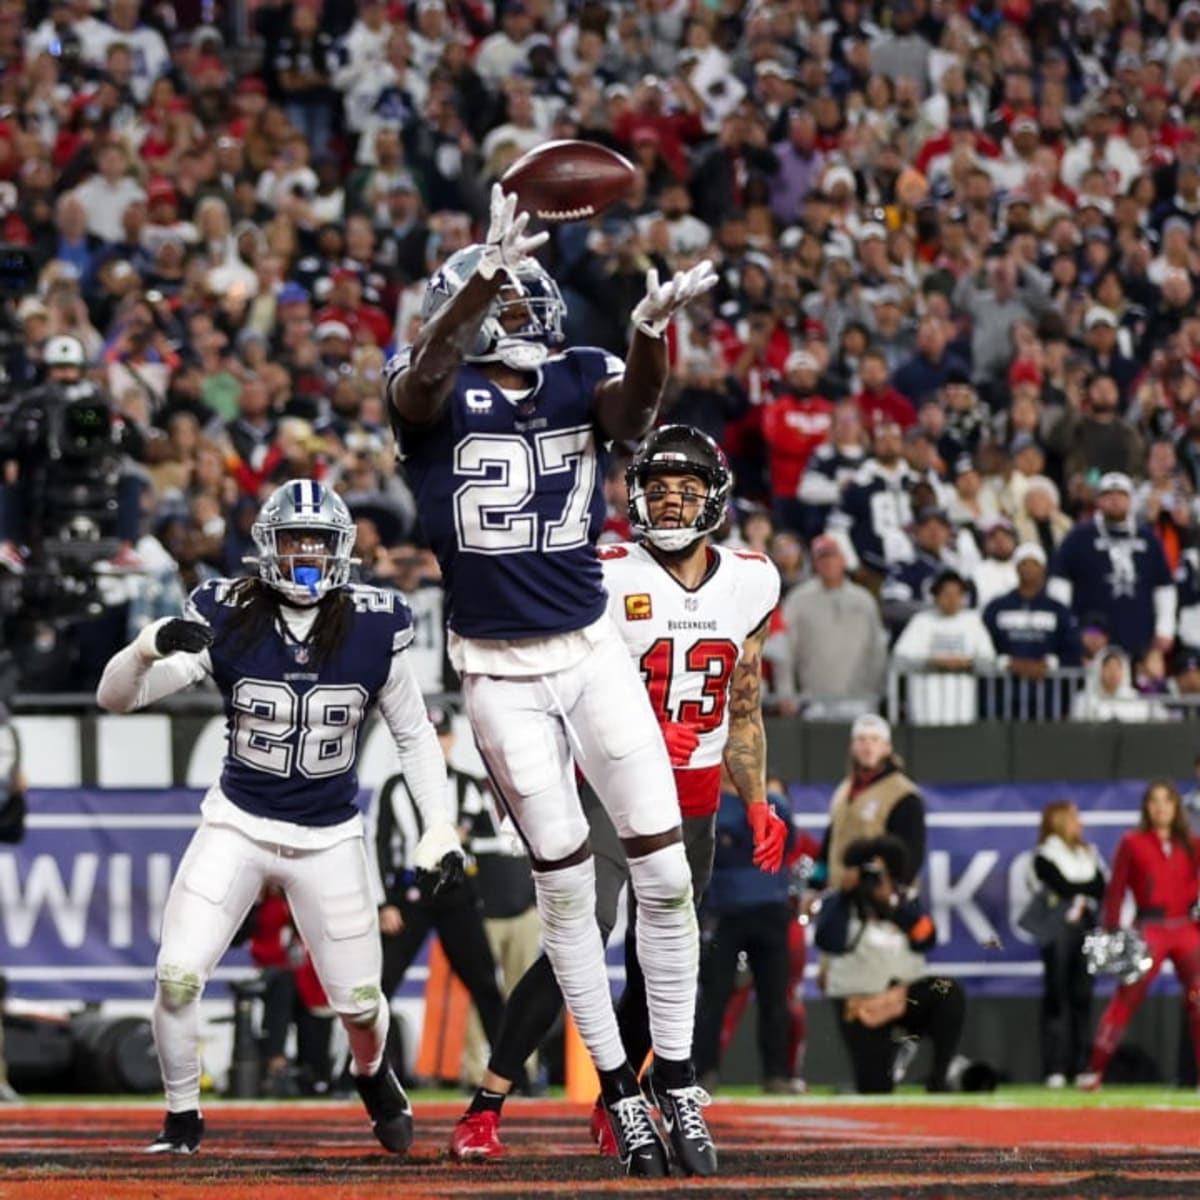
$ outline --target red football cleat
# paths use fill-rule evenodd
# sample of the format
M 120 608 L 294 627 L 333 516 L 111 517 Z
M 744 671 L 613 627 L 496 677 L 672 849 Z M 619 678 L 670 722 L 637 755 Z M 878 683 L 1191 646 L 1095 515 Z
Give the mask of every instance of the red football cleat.
M 590 1131 L 592 1139 L 598 1147 L 601 1156 L 617 1156 L 618 1150 L 616 1140 L 611 1127 L 608 1115 L 599 1097 L 595 1103 L 590 1119 Z
M 506 1150 L 498 1136 L 500 1116 L 497 1112 L 485 1110 L 466 1114 L 458 1120 L 453 1130 L 450 1146 L 451 1156 L 459 1160 L 482 1159 L 497 1159 L 505 1156 Z

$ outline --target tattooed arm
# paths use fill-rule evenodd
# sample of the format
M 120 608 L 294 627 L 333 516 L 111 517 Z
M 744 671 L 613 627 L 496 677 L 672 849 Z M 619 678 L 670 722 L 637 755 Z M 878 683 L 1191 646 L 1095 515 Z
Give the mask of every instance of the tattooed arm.
M 752 862 L 763 872 L 775 872 L 781 869 L 787 841 L 787 826 L 766 801 L 766 746 L 761 704 L 761 670 L 763 649 L 768 630 L 768 620 L 764 621 L 744 642 L 741 658 L 735 670 L 730 693 L 730 730 L 724 753 L 724 764 L 746 809 L 747 820 L 753 837 Z
M 740 798 L 747 806 L 766 800 L 766 745 L 761 702 L 763 648 L 768 630 L 768 622 L 764 621 L 746 640 L 731 682 L 729 705 L 730 723 L 728 736 L 724 751 L 724 764 Z

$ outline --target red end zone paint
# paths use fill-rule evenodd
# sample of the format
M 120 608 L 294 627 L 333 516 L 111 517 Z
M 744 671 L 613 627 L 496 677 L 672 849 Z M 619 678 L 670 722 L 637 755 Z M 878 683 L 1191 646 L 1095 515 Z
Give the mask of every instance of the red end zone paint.
M 459 1105 L 423 1105 L 416 1100 L 417 1146 L 405 1159 L 382 1154 L 356 1104 L 233 1105 L 214 1102 L 206 1108 L 207 1135 L 200 1155 L 190 1159 L 150 1157 L 140 1153 L 159 1127 L 158 1107 L 41 1107 L 5 1109 L 0 1124 L 0 1200 L 373 1200 L 403 1196 L 405 1200 L 476 1200 L 480 1197 L 563 1198 L 614 1194 L 695 1197 L 893 1196 L 942 1198 L 1143 1195 L 1200 1195 L 1200 1112 L 1178 1109 L 1069 1109 L 989 1108 L 892 1104 L 718 1103 L 706 1110 L 721 1154 L 722 1172 L 715 1180 L 664 1181 L 648 1186 L 621 1179 L 615 1161 L 597 1158 L 587 1142 L 587 1109 L 558 1102 L 513 1102 L 507 1107 L 501 1133 L 511 1152 L 503 1163 L 460 1165 L 449 1160 L 445 1150 Z

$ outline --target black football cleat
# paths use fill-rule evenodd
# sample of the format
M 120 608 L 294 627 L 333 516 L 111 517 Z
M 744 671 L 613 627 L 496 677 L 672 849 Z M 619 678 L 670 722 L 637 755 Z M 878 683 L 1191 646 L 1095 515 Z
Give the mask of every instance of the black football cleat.
M 668 1136 L 672 1158 L 688 1176 L 712 1176 L 718 1173 L 717 1154 L 701 1109 L 711 1103 L 711 1098 L 705 1090 L 694 1083 L 684 1087 L 668 1088 L 655 1080 L 652 1067 L 646 1076 L 645 1089 L 652 1103 L 658 1108 L 664 1128 Z
M 670 1175 L 670 1165 L 666 1147 L 652 1117 L 649 1104 L 643 1095 L 635 1095 L 622 1098 L 611 1103 L 603 1101 L 616 1142 L 617 1155 L 628 1177 L 662 1178 Z
M 391 1065 L 386 1059 L 374 1076 L 355 1076 L 355 1084 L 370 1117 L 376 1137 L 387 1150 L 396 1154 L 406 1153 L 413 1142 L 413 1120 L 411 1104 Z
M 183 1112 L 168 1112 L 161 1131 L 145 1152 L 151 1154 L 170 1154 L 191 1155 L 198 1151 L 204 1132 L 204 1122 L 198 1110 L 188 1110 Z

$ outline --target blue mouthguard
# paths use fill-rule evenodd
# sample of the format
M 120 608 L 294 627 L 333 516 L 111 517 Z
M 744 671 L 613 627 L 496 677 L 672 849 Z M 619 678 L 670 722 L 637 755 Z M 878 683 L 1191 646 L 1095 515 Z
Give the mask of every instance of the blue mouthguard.
M 321 570 L 317 567 L 301 565 L 293 567 L 293 581 L 303 587 L 307 588 L 312 596 L 317 594 L 317 584 L 321 577 Z

